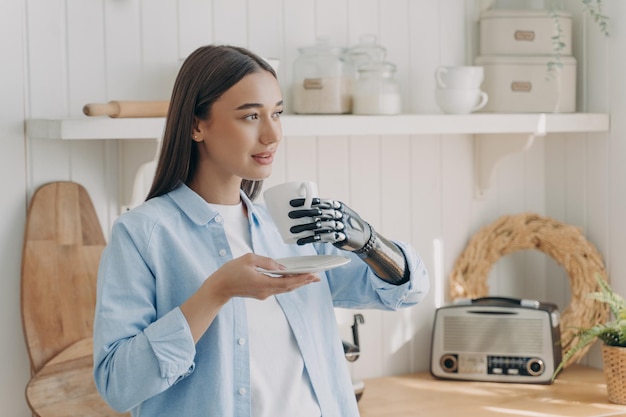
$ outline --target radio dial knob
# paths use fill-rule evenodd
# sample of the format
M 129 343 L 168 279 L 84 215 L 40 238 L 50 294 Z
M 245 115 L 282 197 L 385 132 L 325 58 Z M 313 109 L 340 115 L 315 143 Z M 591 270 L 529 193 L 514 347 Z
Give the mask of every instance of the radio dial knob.
M 456 355 L 448 354 L 441 356 L 440 363 L 440 365 L 443 370 L 448 373 L 452 373 L 457 371 L 458 363 L 458 361 Z
M 540 359 L 536 358 L 532 358 L 527 362 L 526 367 L 529 374 L 529 375 L 533 376 L 537 376 L 542 375 L 545 369 L 545 365 L 544 362 Z

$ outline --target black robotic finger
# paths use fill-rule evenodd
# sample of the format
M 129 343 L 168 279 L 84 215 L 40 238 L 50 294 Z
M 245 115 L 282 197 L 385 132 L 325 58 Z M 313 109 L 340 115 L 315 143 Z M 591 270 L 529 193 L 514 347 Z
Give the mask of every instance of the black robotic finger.
M 311 235 L 313 236 L 309 236 L 302 238 L 298 239 L 296 243 L 298 244 L 296 245 L 304 245 L 310 243 L 320 242 L 322 240 L 321 239 L 320 235 Z
M 305 217 L 318 217 L 322 215 L 322 210 L 318 208 L 310 208 L 312 209 L 296 210 L 289 212 L 289 218 L 293 219 L 297 219 Z
M 290 229 L 290 232 L 295 233 L 299 233 L 305 231 L 315 230 L 321 228 L 322 226 L 322 222 L 320 221 L 314 221 L 316 222 L 304 224 L 292 226 Z
M 290 205 L 293 207 L 301 207 L 304 205 L 305 199 L 303 198 L 300 198 L 296 199 L 290 200 Z M 313 198 L 312 201 L 312 206 L 319 205 L 321 200 L 319 199 L 321 198 Z

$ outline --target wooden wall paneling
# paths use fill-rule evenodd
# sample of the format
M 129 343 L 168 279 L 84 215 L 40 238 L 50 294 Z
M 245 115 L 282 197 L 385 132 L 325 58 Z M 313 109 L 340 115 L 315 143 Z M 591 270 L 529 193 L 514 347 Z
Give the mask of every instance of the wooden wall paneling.
M 412 75 L 409 71 L 411 58 L 409 52 L 412 40 L 409 38 L 410 30 L 410 22 L 408 18 L 409 4 L 409 0 L 387 0 L 382 8 L 380 8 L 380 43 L 387 48 L 387 59 L 397 66 L 397 71 L 395 78 L 401 87 L 401 91 L 410 91 L 411 79 Z M 402 109 L 405 114 L 410 106 L 410 99 L 406 94 L 402 94 Z
M 247 10 L 248 0 L 212 0 L 214 13 L 213 17 L 214 35 L 214 41 L 219 44 L 226 43 L 246 47 L 249 42 L 248 26 L 250 17 Z
M 100 219 L 105 240 L 108 241 L 110 231 L 113 223 L 119 215 L 120 207 L 122 203 L 119 197 L 119 169 L 118 146 L 117 141 L 105 141 L 103 158 L 104 162 L 104 172 L 102 176 L 105 178 L 105 188 L 103 191 L 107 198 L 105 209 L 105 214 Z M 100 208 L 96 207 L 97 211 Z
M 435 101 L 435 87 L 434 74 L 441 61 L 440 50 L 440 36 L 439 13 L 440 7 L 439 3 L 428 0 L 409 1 L 408 17 L 409 23 L 409 41 L 406 52 L 409 58 L 407 71 L 410 75 L 408 88 L 405 90 L 409 96 L 404 98 L 406 104 L 405 113 L 419 113 L 428 114 L 441 112 Z
M 446 277 L 449 275 L 457 258 L 465 247 L 469 238 L 469 231 L 471 227 L 471 210 L 474 197 L 474 177 L 472 157 L 473 153 L 473 140 L 471 135 L 448 135 L 442 142 L 443 157 L 442 162 L 442 233 L 443 243 L 444 269 Z
M 284 101 L 289 101 L 287 84 L 288 86 L 288 81 L 286 67 L 289 66 L 284 58 L 284 39 L 285 35 L 283 23 L 284 22 L 282 4 L 282 0 L 266 0 L 262 2 L 254 1 L 249 2 L 248 7 L 248 14 L 253 17 L 249 19 L 249 40 L 248 47 L 256 53 L 265 58 L 279 59 L 279 67 L 277 71 L 277 75 L 282 91 Z
M 609 259 L 610 253 L 609 236 L 612 224 L 609 220 L 609 177 L 608 162 L 609 158 L 608 154 L 609 142 L 608 134 L 586 134 L 586 162 L 587 166 L 586 181 L 588 185 L 586 195 L 587 239 L 594 244 L 602 256 L 606 269 L 611 265 Z M 586 356 L 586 365 L 602 368 L 601 350 L 597 344 L 594 349 L 590 350 Z M 620 277 L 615 277 L 609 268 L 609 281 L 613 283 Z M 623 230 L 624 225 L 618 223 L 617 226 Z
M 564 143 L 565 170 L 564 187 L 565 185 L 564 216 L 560 220 L 566 223 L 574 225 L 580 228 L 581 232 L 586 236 L 586 193 L 588 185 L 586 181 L 586 142 L 584 134 L 567 134 Z M 563 305 L 570 300 L 571 290 L 569 283 L 564 286 L 562 301 Z
M 441 0 L 437 2 L 439 7 L 438 22 L 438 33 L 440 53 L 440 64 L 448 66 L 451 65 L 466 65 L 468 62 L 465 49 L 466 29 L 464 0 Z
M 348 30 L 346 23 L 348 20 L 348 0 L 315 0 L 315 33 L 317 37 L 328 37 L 332 45 L 347 47 L 349 41 Z
M 281 58 L 283 53 L 283 39 L 286 34 L 283 31 L 283 24 L 282 0 L 268 0 L 258 1 L 248 1 L 248 14 L 250 17 L 248 20 L 248 47 L 256 53 L 266 58 Z
M 315 13 L 314 2 L 307 0 L 283 0 L 283 28 L 284 35 L 283 52 L 280 71 L 281 75 L 279 78 L 283 84 L 282 85 L 286 112 L 291 112 L 292 91 L 291 84 L 293 81 L 293 68 L 294 62 L 299 55 L 298 48 L 313 45 L 316 37 L 315 28 Z
M 344 136 L 325 136 L 317 138 L 317 151 L 318 159 L 317 180 L 320 197 L 338 200 L 350 206 L 350 178 L 349 176 L 350 168 L 347 162 L 350 154 L 349 142 L 349 138 Z M 342 339 L 353 343 L 352 328 L 355 314 L 359 313 L 358 310 L 342 308 L 336 308 L 335 311 L 339 332 Z M 353 363 L 348 364 L 352 375 L 354 372 L 354 368 L 359 366 L 361 360 Z M 363 328 L 359 327 L 359 332 L 363 331 Z
M 70 180 L 83 185 L 89 194 L 102 227 L 108 226 L 108 207 L 109 195 L 107 194 L 108 186 L 108 179 L 106 175 L 94 175 L 94 172 L 103 173 L 107 171 L 106 161 L 106 141 L 99 141 L 85 140 L 83 141 L 73 141 L 70 148 L 71 169 L 70 174 Z
M 173 84 L 179 68 L 178 31 L 177 7 L 176 3 L 169 0 L 151 0 L 141 3 L 142 68 L 141 78 L 142 98 L 149 100 L 168 100 L 171 96 Z
M 524 164 L 524 203 L 523 210 L 541 214 L 545 214 L 545 167 L 544 150 L 546 139 L 545 137 L 536 137 L 532 146 L 523 154 Z M 549 278 L 546 273 L 546 268 L 548 256 L 541 252 L 534 250 L 522 252 L 525 273 L 524 280 L 524 292 L 520 295 L 525 298 L 531 298 L 541 300 L 546 300 L 546 282 Z
M 104 38 L 104 8 L 102 0 L 93 2 L 86 2 L 79 0 L 68 0 L 67 5 L 67 39 L 68 61 L 68 85 L 69 117 L 83 117 L 82 107 L 87 103 L 100 101 L 106 96 L 106 88 Z
M 380 145 L 381 199 L 379 203 L 381 208 L 381 219 L 379 226 L 382 233 L 391 238 L 410 242 L 411 238 L 412 201 L 410 192 L 411 168 L 411 148 L 408 136 L 382 136 Z
M 25 61 L 25 2 L 21 0 L 4 0 L 0 9 L 0 51 L 2 51 L 2 65 L 0 83 L 1 98 L 0 103 L 0 177 L 4 179 L 0 209 L 0 263 L 2 267 L 0 299 L 0 328 L 3 335 L 3 341 L 0 345 L 0 367 L 3 371 L 0 375 L 0 402 L 3 414 L 9 416 L 26 416 L 30 415 L 24 396 L 24 388 L 28 382 L 30 367 L 22 329 L 20 303 L 20 274 L 22 246 L 24 235 L 27 204 L 27 166 L 23 128 L 23 121 L 26 117 L 25 110 L 26 101 L 25 92 L 26 73 L 24 65 Z
M 437 135 L 420 135 L 411 137 L 410 146 L 410 168 L 411 224 L 412 242 L 414 247 L 424 262 L 429 274 L 431 285 L 430 297 L 439 306 L 444 301 L 445 282 L 446 278 L 444 274 L 439 251 L 443 243 L 442 238 L 443 209 L 442 204 L 442 168 L 441 164 L 442 156 L 442 137 Z
M 515 154 L 504 157 L 498 165 L 494 177 L 494 186 L 497 197 L 498 216 L 522 213 L 525 203 L 524 154 Z M 515 253 L 503 257 L 498 261 L 496 267 L 491 271 L 497 274 L 494 285 L 489 287 L 494 294 L 509 296 L 518 296 L 523 293 L 526 286 L 524 257 L 522 253 Z
M 609 190 L 610 179 L 609 164 L 610 154 L 608 153 L 610 140 L 607 134 L 586 134 L 586 183 L 588 184 L 585 197 L 586 209 L 587 238 L 595 245 L 602 255 L 606 266 L 608 267 L 608 257 L 610 253 L 609 238 L 609 233 L 612 225 L 609 219 L 609 201 L 611 196 Z
M 375 226 L 381 224 L 381 211 L 380 207 L 381 191 L 380 138 L 376 136 L 359 136 L 350 138 L 349 176 L 350 182 L 351 197 L 348 203 L 362 218 Z M 353 375 L 359 379 L 385 374 L 384 357 L 386 351 L 385 344 L 388 342 L 383 339 L 384 331 L 384 324 L 381 311 L 375 310 L 362 310 L 366 324 L 360 328 L 360 339 L 362 350 L 361 359 L 355 364 Z
M 342 136 L 325 136 L 317 138 L 317 147 L 316 152 L 318 160 L 317 175 L 318 188 L 320 193 L 320 197 L 338 200 L 350 205 L 350 167 L 348 163 L 350 156 L 350 141 L 348 137 Z
M 435 309 L 443 305 L 447 292 L 447 279 L 444 273 L 442 215 L 442 169 L 441 165 L 442 157 L 442 137 L 437 135 L 421 135 L 410 137 L 410 187 L 409 191 L 411 199 L 411 241 L 418 254 L 422 259 L 428 272 L 430 283 L 430 291 L 424 300 L 417 306 L 410 308 L 408 316 L 403 312 L 403 318 L 410 323 L 413 333 L 408 365 L 411 371 L 428 369 L 429 365 L 430 342 Z
M 71 144 L 60 140 L 37 140 L 29 139 L 29 153 L 28 157 L 29 177 L 29 198 L 39 186 L 51 181 L 64 180 L 69 180 L 71 176 Z
M 358 44 L 360 40 L 359 37 L 366 34 L 373 34 L 380 38 L 380 10 L 383 5 L 381 5 L 381 0 L 348 0 L 347 3 L 348 10 L 347 15 L 348 38 L 347 42 L 349 46 Z
M 412 220 L 411 175 L 411 162 L 410 142 L 408 136 L 387 136 L 381 138 L 380 149 L 381 190 L 380 195 L 381 219 L 378 227 L 382 234 L 390 239 L 395 239 L 410 243 L 412 236 Z M 411 362 L 413 330 L 413 325 L 410 312 L 403 310 L 399 312 L 389 312 L 382 315 L 383 323 L 383 330 L 382 336 L 385 341 L 386 339 L 384 357 L 386 364 L 386 371 L 391 374 L 406 373 Z
M 28 69 L 28 88 L 30 108 L 28 112 L 28 117 L 37 118 L 45 118 L 66 117 L 68 109 L 67 94 L 67 64 L 65 4 L 65 0 L 34 0 L 26 3 L 27 20 L 26 34 Z
M 155 139 L 141 139 L 129 141 L 119 141 L 118 146 L 119 154 L 117 159 L 119 163 L 118 176 L 117 184 L 119 188 L 119 192 L 117 195 L 119 202 L 117 209 L 118 215 L 120 212 L 120 206 L 130 204 L 136 176 L 143 165 L 155 159 L 161 143 Z M 145 196 L 147 196 L 149 189 L 144 189 Z
M 531 212 L 544 213 L 546 201 L 545 188 L 545 176 L 546 164 L 544 154 L 545 144 L 548 139 L 540 136 L 535 138 L 535 140 L 531 147 L 523 154 L 524 165 L 523 166 L 523 173 L 525 186 L 524 191 L 524 209 Z
M 626 295 L 626 258 L 623 254 L 626 243 L 626 219 L 624 215 L 626 211 L 626 194 L 624 190 L 624 181 L 626 181 L 626 165 L 623 161 L 626 156 L 626 142 L 624 138 L 626 134 L 626 96 L 622 93 L 626 88 L 623 74 L 626 74 L 626 61 L 620 51 L 623 51 L 626 45 L 626 36 L 623 31 L 614 29 L 611 38 L 608 64 L 611 87 L 610 91 L 611 129 L 608 152 L 609 187 L 608 192 L 609 197 L 607 206 L 610 229 L 609 234 L 609 262 L 608 266 L 612 284 L 620 294 Z M 608 4 L 608 11 L 611 16 L 621 17 L 626 16 L 626 2 L 611 0 Z
M 551 134 L 546 139 L 545 153 L 546 167 L 546 210 L 545 214 L 559 221 L 567 222 L 566 195 L 567 184 L 566 175 L 567 171 L 566 150 L 566 139 L 564 134 Z M 569 281 L 565 270 L 555 262 L 548 262 L 546 268 L 546 299 L 551 300 L 561 306 L 567 305 L 569 301 Z
M 313 181 L 317 181 L 318 160 L 316 137 L 299 137 L 284 144 L 286 167 L 286 181 L 308 180 Z
M 177 14 L 178 18 L 177 22 L 178 32 L 178 56 L 180 65 L 180 60 L 184 60 L 189 54 L 199 47 L 213 42 L 213 17 L 212 0 L 177 0 L 178 9 Z
M 105 65 L 107 94 L 102 101 L 117 100 L 137 100 L 148 99 L 142 95 L 141 83 L 142 59 L 141 28 L 142 22 L 140 12 L 140 0 L 128 0 L 123 2 L 115 1 L 105 1 L 105 29 L 105 42 L 106 60 Z

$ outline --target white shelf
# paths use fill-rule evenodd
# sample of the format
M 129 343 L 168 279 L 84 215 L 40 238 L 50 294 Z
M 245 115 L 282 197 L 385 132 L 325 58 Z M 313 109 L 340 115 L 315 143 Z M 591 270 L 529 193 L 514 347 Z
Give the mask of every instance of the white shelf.
M 285 115 L 281 118 L 284 137 L 347 136 L 374 135 L 388 136 L 403 135 L 454 135 L 459 134 L 474 135 L 474 146 L 476 196 L 482 196 L 489 187 L 492 175 L 497 165 L 505 156 L 526 151 L 533 144 L 535 137 L 551 133 L 606 132 L 610 129 L 609 115 L 601 113 L 529 113 L 521 114 L 475 113 L 467 115 L 446 115 L 442 114 L 422 115 L 366 116 L 360 115 Z M 112 140 L 161 139 L 164 130 L 165 118 L 129 118 L 83 117 L 71 119 L 32 119 L 26 121 L 26 134 L 33 139 L 72 140 Z
M 524 114 L 506 114 L 477 113 L 468 115 L 404 115 L 382 116 L 340 115 L 286 115 L 282 117 L 283 131 L 284 136 L 340 136 L 377 135 L 468 134 L 536 133 L 541 118 L 545 116 L 545 133 L 568 132 L 603 132 L 609 130 L 609 115 L 598 113 Z M 164 128 L 165 118 L 117 118 L 83 117 L 71 119 L 31 119 L 26 122 L 27 136 L 36 139 L 86 140 L 103 139 L 119 139 L 123 140 L 161 138 Z

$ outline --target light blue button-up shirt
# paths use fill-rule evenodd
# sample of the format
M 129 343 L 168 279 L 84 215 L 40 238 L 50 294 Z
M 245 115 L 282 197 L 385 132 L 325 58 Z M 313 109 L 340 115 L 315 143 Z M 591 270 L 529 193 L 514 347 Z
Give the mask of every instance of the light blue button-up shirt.
M 94 373 L 96 385 L 103 398 L 117 411 L 131 410 L 133 417 L 251 416 L 249 357 L 245 303 L 242 298 L 234 298 L 225 304 L 202 338 L 195 345 L 188 325 L 179 307 L 199 288 L 205 279 L 233 257 L 217 212 L 187 186 L 183 185 L 166 195 L 154 198 L 116 220 L 100 263 L 94 330 Z M 255 253 L 274 258 L 321 254 L 345 255 L 352 259 L 347 265 L 319 274 L 321 282 L 310 284 L 289 293 L 276 296 L 293 331 L 323 417 L 351 417 L 359 414 L 336 322 L 333 307 L 394 309 L 418 303 L 428 291 L 428 278 L 423 263 L 410 246 L 396 241 L 407 256 L 412 281 L 397 287 L 380 280 L 355 254 L 339 250 L 330 244 L 285 245 L 264 206 L 254 205 L 242 192 L 242 198 L 248 209 L 252 246 Z

